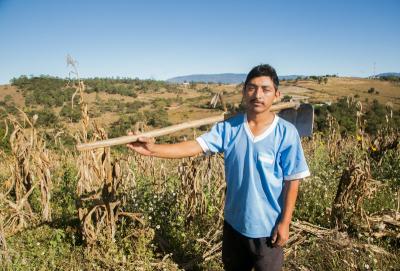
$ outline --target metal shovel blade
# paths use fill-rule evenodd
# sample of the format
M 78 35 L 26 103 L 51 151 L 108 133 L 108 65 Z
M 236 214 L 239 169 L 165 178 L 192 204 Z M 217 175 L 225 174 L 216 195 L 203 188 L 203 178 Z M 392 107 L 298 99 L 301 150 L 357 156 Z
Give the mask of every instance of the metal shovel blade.
M 305 137 L 312 136 L 314 117 L 314 110 L 311 104 L 300 104 L 300 105 L 297 109 L 293 108 L 286 109 L 282 110 L 278 113 L 279 117 L 280 117 L 294 124 L 297 129 L 299 133 L 300 137 Z

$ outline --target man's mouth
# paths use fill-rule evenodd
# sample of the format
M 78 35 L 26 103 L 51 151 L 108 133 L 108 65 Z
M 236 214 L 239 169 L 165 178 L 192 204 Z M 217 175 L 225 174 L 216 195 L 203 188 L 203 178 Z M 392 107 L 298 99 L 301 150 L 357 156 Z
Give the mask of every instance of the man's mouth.
M 263 101 L 257 100 L 253 100 L 250 102 L 256 105 L 263 105 L 264 104 Z

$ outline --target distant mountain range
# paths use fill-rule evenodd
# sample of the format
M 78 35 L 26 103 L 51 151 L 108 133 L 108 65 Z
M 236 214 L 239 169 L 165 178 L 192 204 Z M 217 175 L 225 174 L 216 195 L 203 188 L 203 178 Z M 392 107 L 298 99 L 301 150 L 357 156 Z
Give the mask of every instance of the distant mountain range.
M 168 82 L 176 83 L 193 82 L 210 82 L 215 83 L 234 84 L 238 84 L 244 82 L 246 78 L 247 74 L 241 73 L 223 73 L 221 74 L 198 74 L 182 76 L 167 79 Z M 279 80 L 293 80 L 297 78 L 304 77 L 300 75 L 288 75 L 286 76 L 279 76 Z
M 381 73 L 375 76 L 378 77 L 400 77 L 400 73 L 390 72 L 386 72 L 388 73 Z
M 198 74 L 182 76 L 175 77 L 165 80 L 173 83 L 196 82 L 206 82 L 215 83 L 234 84 L 238 84 L 244 82 L 247 74 L 243 73 L 223 73 L 221 74 Z M 286 75 L 284 76 L 279 76 L 279 80 L 294 80 L 298 78 L 303 78 L 307 76 L 301 75 Z M 400 77 L 400 73 L 390 72 L 385 73 L 381 73 L 376 75 L 376 77 L 389 77 L 393 76 L 396 77 Z

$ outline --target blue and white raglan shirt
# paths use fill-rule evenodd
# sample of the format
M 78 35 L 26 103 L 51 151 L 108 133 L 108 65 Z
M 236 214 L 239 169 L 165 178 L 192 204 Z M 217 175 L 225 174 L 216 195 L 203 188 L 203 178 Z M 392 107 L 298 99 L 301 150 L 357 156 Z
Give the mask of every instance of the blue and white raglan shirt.
M 227 185 L 224 218 L 235 230 L 248 237 L 253 238 L 268 237 L 272 235 L 273 228 L 279 221 L 283 206 L 283 190 L 284 182 L 304 178 L 310 175 L 297 130 L 292 124 L 275 115 L 273 122 L 261 135 L 254 137 L 248 125 L 246 114 L 240 114 L 229 119 L 214 125 L 209 133 L 204 134 L 196 139 L 205 153 L 224 153 L 225 167 L 225 173 Z

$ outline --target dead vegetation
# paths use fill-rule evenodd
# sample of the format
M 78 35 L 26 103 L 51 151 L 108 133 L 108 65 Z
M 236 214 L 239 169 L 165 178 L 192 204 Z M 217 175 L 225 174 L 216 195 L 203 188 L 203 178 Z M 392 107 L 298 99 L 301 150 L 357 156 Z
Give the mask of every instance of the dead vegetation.
M 359 162 L 358 157 L 349 157 L 348 167 L 344 171 L 340 180 L 339 185 L 332 209 L 332 226 L 336 227 L 340 230 L 345 231 L 349 228 L 355 230 L 360 221 L 366 220 L 365 212 L 362 207 L 364 199 L 370 197 L 377 188 L 377 184 L 372 179 L 370 171 L 370 165 L 368 157 L 366 157 Z
M 76 191 L 76 201 L 82 236 L 90 249 L 86 259 L 96 261 L 105 269 L 116 265 L 121 266 L 134 262 L 146 266 L 143 270 L 161 269 L 167 266 L 172 270 L 179 268 L 171 262 L 176 260 L 169 255 L 174 247 L 156 230 L 140 212 L 128 212 L 124 210 L 127 206 L 131 192 L 137 189 L 137 178 L 145 176 L 155 196 L 167 194 L 170 186 L 170 176 L 177 175 L 179 186 L 175 187 L 176 199 L 184 208 L 180 214 L 188 230 L 197 218 L 204 217 L 213 222 L 201 235 L 192 240 L 198 248 L 197 256 L 188 261 L 180 263 L 180 267 L 189 270 L 200 264 L 205 265 L 220 258 L 225 183 L 223 173 L 223 157 L 217 156 L 198 157 L 172 161 L 132 155 L 113 158 L 110 149 L 100 149 L 93 151 L 80 153 L 69 158 L 74 159 L 79 173 Z M 372 254 L 378 258 L 394 261 L 395 254 L 374 244 L 357 241 L 352 233 L 372 236 L 378 239 L 398 240 L 400 232 L 400 214 L 396 211 L 385 211 L 368 214 L 363 208 L 364 201 L 372 196 L 380 186 L 371 176 L 370 158 L 365 153 L 371 153 L 370 142 L 362 143 L 356 140 L 342 146 L 341 151 L 329 150 L 333 163 L 342 156 L 344 149 L 354 148 L 355 152 L 353 156 L 347 156 L 347 164 L 339 181 L 331 213 L 333 223 L 331 228 L 323 227 L 304 221 L 294 221 L 291 228 L 292 234 L 284 253 L 291 269 L 308 270 L 308 264 L 296 262 L 307 247 L 317 247 L 323 257 L 337 257 L 335 253 L 343 253 L 344 270 L 351 270 L 359 266 L 354 256 L 355 251 Z M 2 259 L 10 259 L 5 237 L 11 228 L 21 229 L 37 222 L 38 218 L 29 203 L 29 197 L 35 189 L 39 190 L 41 179 L 46 186 L 50 170 L 49 154 L 43 143 L 28 122 L 30 128 L 23 130 L 15 126 L 12 137 L 13 143 L 12 177 L 3 184 L 1 203 L 2 209 L 0 223 L 0 249 Z M 122 221 L 132 221 L 135 226 L 124 233 L 123 240 L 131 242 L 134 253 L 130 258 L 119 258 L 108 254 L 110 247 L 116 240 Z M 83 119 L 82 128 L 76 138 L 79 143 L 106 138 L 106 132 L 87 118 Z M 158 260 L 144 261 L 152 240 L 157 240 L 161 253 Z M 334 142 L 343 141 L 339 134 L 326 139 L 328 149 L 338 149 Z M 383 151 L 396 136 L 390 135 L 381 143 L 373 142 Z M 316 136 L 310 143 L 315 148 L 324 140 Z M 9 199 L 19 190 L 20 196 L 13 202 Z M 210 217 L 210 206 L 217 208 Z M 45 204 L 48 197 L 40 197 Z M 42 212 L 42 221 L 45 215 L 50 212 Z M 333 128 L 336 122 L 331 119 Z M 28 142 L 37 142 L 31 146 Z M 359 146 L 355 146 L 353 142 L 358 142 Z M 83 101 L 80 105 L 85 110 Z M 368 137 L 361 139 L 367 141 Z M 103 243 L 109 243 L 108 247 Z
M 29 119 L 25 113 L 21 111 L 25 123 L 22 124 L 15 118 L 9 115 L 8 120 L 13 127 L 10 137 L 10 142 L 12 153 L 9 163 L 10 171 L 11 175 L 4 184 L 0 192 L 1 212 L 4 217 L 3 226 L 6 235 L 10 235 L 22 230 L 41 221 L 50 222 L 52 218 L 50 203 L 52 192 L 52 180 L 50 171 L 51 167 L 49 155 L 45 142 L 35 127 L 37 116 Z M 33 210 L 32 203 L 35 199 L 33 193 L 37 190 L 40 194 L 39 205 L 39 210 Z
M 4 219 L 2 214 L 0 214 L 0 261 L 3 262 L 9 262 L 8 250 L 7 245 L 4 229 L 3 225 L 3 221 Z
M 139 214 L 125 212 L 122 210 L 121 191 L 122 186 L 127 190 L 133 189 L 134 181 L 134 175 L 127 165 L 126 161 L 120 160 L 112 160 L 110 151 L 110 147 L 91 151 L 80 152 L 76 158 L 76 165 L 79 170 L 77 188 L 76 187 L 77 197 L 76 204 L 81 225 L 83 238 L 90 245 L 94 245 L 99 241 L 110 241 L 114 243 L 118 220 L 123 216 L 143 224 Z M 75 137 L 77 143 L 85 143 L 108 138 L 106 132 L 94 122 L 90 121 L 87 104 L 83 101 L 85 85 L 79 78 L 74 59 L 69 58 L 68 63 L 73 67 L 73 73 L 77 79 L 70 82 L 76 91 L 72 97 L 72 107 L 74 104 L 74 99 L 77 95 L 79 98 L 78 104 L 82 112 L 81 127 Z

